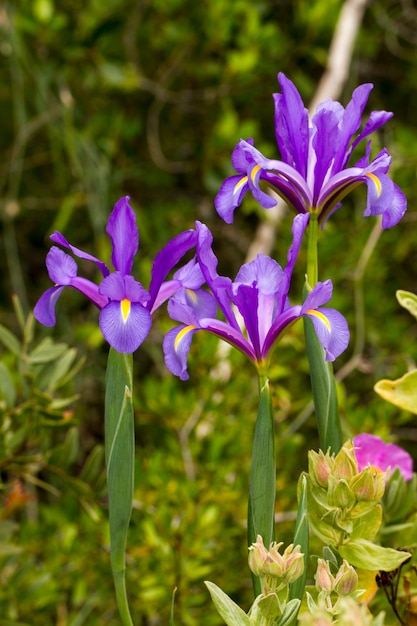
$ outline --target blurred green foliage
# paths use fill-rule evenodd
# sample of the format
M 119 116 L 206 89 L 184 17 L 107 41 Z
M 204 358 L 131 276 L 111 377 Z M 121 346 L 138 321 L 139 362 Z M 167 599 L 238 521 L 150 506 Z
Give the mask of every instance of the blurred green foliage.
M 138 217 L 142 245 L 135 273 L 147 285 L 152 258 L 168 239 L 200 219 L 212 228 L 221 271 L 234 277 L 263 215 L 248 197 L 230 227 L 216 216 L 212 201 L 224 177 L 231 173 L 230 154 L 239 137 L 255 137 L 257 146 L 269 156 L 276 155 L 271 94 L 277 90 L 276 73 L 281 70 L 293 79 L 307 103 L 324 71 L 331 39 L 342 4 L 341 0 L 271 0 L 199 3 L 188 0 L 89 0 L 11 0 L 0 3 L 0 113 L 2 156 L 0 165 L 1 253 L 3 271 L 0 283 L 0 469 L 0 625 L 67 626 L 118 624 L 109 566 L 105 479 L 102 446 L 103 384 L 107 349 L 97 328 L 97 313 L 77 292 L 68 290 L 59 301 L 57 329 L 35 327 L 30 312 L 41 292 L 50 285 L 44 265 L 49 233 L 58 228 L 76 245 L 100 257 L 110 258 L 104 227 L 114 202 L 123 195 L 130 195 Z M 197 336 L 191 355 L 191 380 L 184 384 L 168 375 L 162 360 L 161 341 L 171 322 L 161 312 L 148 340 L 135 355 L 137 439 L 137 470 L 134 507 L 128 547 L 128 583 L 135 623 L 151 626 L 168 623 L 172 592 L 176 586 L 176 621 L 186 626 L 220 624 L 202 580 L 214 580 L 242 606 L 251 604 L 251 585 L 246 564 L 246 499 L 257 395 L 256 382 L 249 365 L 236 353 L 220 359 L 215 339 Z M 378 378 L 396 378 L 415 365 L 416 327 L 394 299 L 396 288 L 415 291 L 416 210 L 416 13 L 407 0 L 383 0 L 369 4 L 356 44 L 350 75 L 341 99 L 345 104 L 357 83 L 374 82 L 369 108 L 393 110 L 396 115 L 378 137 L 393 155 L 393 176 L 408 195 L 409 211 L 400 226 L 377 237 L 368 262 L 361 271 L 360 258 L 375 222 L 363 218 L 365 191 L 360 189 L 325 226 L 320 246 L 321 277 L 334 280 L 334 305 L 348 317 L 352 333 L 351 349 L 338 361 L 340 399 L 346 437 L 365 430 L 387 437 L 392 435 L 416 456 L 417 433 L 411 415 L 386 404 L 371 391 Z M 277 349 L 272 378 L 277 427 L 278 469 L 277 540 L 291 541 L 295 516 L 296 476 L 306 465 L 306 450 L 317 445 L 302 328 L 295 326 Z M 274 255 L 283 264 L 290 239 L 290 214 L 280 224 Z M 299 299 L 304 278 L 301 270 L 293 283 L 293 298 Z M 86 262 L 83 272 L 93 278 L 93 269 Z

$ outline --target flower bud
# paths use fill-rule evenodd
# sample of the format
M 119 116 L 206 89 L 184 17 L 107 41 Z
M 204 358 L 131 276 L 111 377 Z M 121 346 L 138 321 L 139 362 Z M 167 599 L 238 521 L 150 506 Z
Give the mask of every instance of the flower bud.
M 257 535 L 257 541 L 249 547 L 249 554 L 248 558 L 249 566 L 252 572 L 257 576 L 264 576 L 263 566 L 268 557 L 268 552 L 264 546 L 262 537 L 259 535 Z
M 359 475 L 354 477 L 350 482 L 350 486 L 358 501 L 377 502 L 381 499 L 385 491 L 386 477 L 386 472 L 382 472 L 379 468 L 373 466 L 369 466 L 361 471 Z
M 344 560 L 335 578 L 334 585 L 334 589 L 339 595 L 346 596 L 350 595 L 356 588 L 358 583 L 358 576 L 354 568 L 345 560 Z
M 332 593 L 335 581 L 333 576 L 330 571 L 329 562 L 319 558 L 316 571 L 315 578 L 316 587 L 318 591 L 324 591 L 328 593 Z
M 328 484 L 328 478 L 331 473 L 331 469 L 333 460 L 328 454 L 325 455 L 320 449 L 318 453 L 312 450 L 308 453 L 309 469 L 309 473 L 313 480 L 320 486 L 326 488 Z
M 353 445 L 351 441 L 347 441 L 336 456 L 334 462 L 333 474 L 335 478 L 343 478 L 348 481 L 356 475 L 358 474 L 358 465 L 354 451 Z

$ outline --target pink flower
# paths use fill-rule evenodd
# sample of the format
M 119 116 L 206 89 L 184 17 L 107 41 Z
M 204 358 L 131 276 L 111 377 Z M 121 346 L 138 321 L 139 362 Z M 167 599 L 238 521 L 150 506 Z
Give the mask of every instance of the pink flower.
M 374 435 L 364 433 L 354 437 L 353 442 L 359 471 L 361 471 L 369 465 L 379 468 L 381 471 L 385 471 L 389 468 L 393 470 L 398 467 L 406 481 L 410 480 L 413 474 L 413 461 L 411 456 L 402 448 L 392 443 L 386 443 L 380 438 Z

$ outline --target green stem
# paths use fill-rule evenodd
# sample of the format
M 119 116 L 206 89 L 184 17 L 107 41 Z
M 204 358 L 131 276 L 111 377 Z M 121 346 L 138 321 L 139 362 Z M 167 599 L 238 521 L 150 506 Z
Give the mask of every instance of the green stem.
M 257 535 L 261 535 L 267 549 L 274 538 L 275 503 L 276 485 L 275 438 L 271 396 L 268 377 L 259 374 L 259 406 L 255 430 L 253 446 L 248 508 L 248 544 L 250 545 L 256 541 Z M 253 584 L 255 597 L 262 592 L 261 583 L 258 577 L 253 576 Z
M 342 445 L 342 432 L 337 400 L 336 384 L 332 364 L 325 361 L 325 354 L 322 346 L 317 336 L 310 318 L 304 317 L 304 325 L 307 351 L 310 368 L 310 374 L 316 418 L 319 436 L 320 448 L 325 451 L 330 447 L 333 453 L 337 453 Z M 316 213 L 311 213 L 308 231 L 307 264 L 307 281 L 306 288 L 307 292 L 311 291 L 318 282 L 318 217 Z
M 307 233 L 308 233 L 307 252 L 307 288 L 309 292 L 318 282 L 318 236 L 319 232 L 318 217 L 317 213 L 311 212 Z
M 134 417 L 132 401 L 132 374 L 133 364 L 132 355 L 122 354 L 111 348 L 109 354 L 106 378 L 105 413 L 105 451 L 107 471 L 109 517 L 110 535 L 110 551 L 111 565 L 118 607 L 123 626 L 133 626 L 128 604 L 125 581 L 125 558 L 127 535 L 132 508 L 134 477 L 134 456 L 135 452 L 134 431 Z

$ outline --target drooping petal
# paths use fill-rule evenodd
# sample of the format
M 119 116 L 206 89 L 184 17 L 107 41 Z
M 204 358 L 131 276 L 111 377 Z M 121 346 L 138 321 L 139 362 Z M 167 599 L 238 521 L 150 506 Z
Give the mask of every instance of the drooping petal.
M 34 308 L 34 316 L 43 325 L 50 327 L 54 326 L 56 322 L 55 305 L 64 287 L 54 286 L 45 291 L 39 299 Z
M 127 275 L 131 273 L 133 262 L 133 258 L 138 250 L 139 242 L 139 235 L 137 226 L 135 213 L 129 203 L 130 198 L 127 196 L 122 198 L 116 203 L 107 223 L 106 231 L 112 242 L 112 262 L 115 269 L 123 274 Z
M 111 301 L 100 311 L 99 323 L 102 334 L 108 343 L 117 351 L 121 353 L 132 353 L 140 346 L 148 334 L 152 324 L 151 314 L 143 305 L 138 302 L 130 302 L 120 301 Z
M 333 361 L 347 348 L 350 336 L 347 322 L 341 313 L 333 309 L 323 307 L 319 309 L 307 309 L 304 314 L 312 320 L 316 333 L 326 353 L 326 361 Z
M 268 209 L 274 207 L 277 203 L 276 199 L 269 194 L 261 190 L 259 186 L 261 178 L 264 173 L 260 165 L 256 164 L 248 171 L 248 184 L 254 198 L 254 199 L 260 203 L 262 207 Z
M 150 297 L 147 307 L 153 312 L 165 301 L 165 297 L 159 297 L 159 292 L 170 271 L 175 267 L 184 255 L 196 245 L 196 231 L 191 229 L 181 233 L 172 239 L 157 255 L 154 260 L 151 272 L 152 276 L 149 289 Z M 173 286 L 175 291 L 175 284 Z
M 364 433 L 354 437 L 353 441 L 355 454 L 358 464 L 359 472 L 369 466 L 377 467 L 382 471 L 386 471 L 390 466 L 392 471 L 398 466 L 406 481 L 411 480 L 413 473 L 413 459 L 403 448 L 392 443 L 386 443 L 380 438 L 374 435 Z
M 216 210 L 219 215 L 225 222 L 229 224 L 233 223 L 234 214 L 234 210 L 240 205 L 243 198 L 249 188 L 248 177 L 245 173 L 244 175 L 234 175 L 224 180 L 216 197 L 214 202 Z
M 95 257 L 81 250 L 70 244 L 66 238 L 60 232 L 56 231 L 50 236 L 51 240 L 58 244 L 71 250 L 74 255 L 80 258 L 94 262 L 100 270 L 103 276 L 103 277 L 107 276 L 110 272 L 106 264 Z
M 400 189 L 389 177 L 384 174 L 374 175 L 376 174 L 367 174 L 366 181 L 368 190 L 367 201 L 367 206 L 364 212 L 365 216 L 382 214 L 382 228 L 389 228 L 397 224 L 402 218 L 407 208 L 407 200 L 405 195 Z
M 282 73 L 278 73 L 278 79 L 281 89 L 282 94 L 273 94 L 275 109 L 275 131 L 277 142 L 282 158 L 285 162 L 293 167 L 305 178 L 307 174 L 308 148 L 309 137 L 308 120 L 308 112 L 304 105 L 300 95 L 294 84 Z
M 166 365 L 170 372 L 177 376 L 183 381 L 189 379 L 189 375 L 187 369 L 187 360 L 191 345 L 193 335 L 198 329 L 191 325 L 186 326 L 182 326 L 171 329 L 164 337 L 163 348 Z

